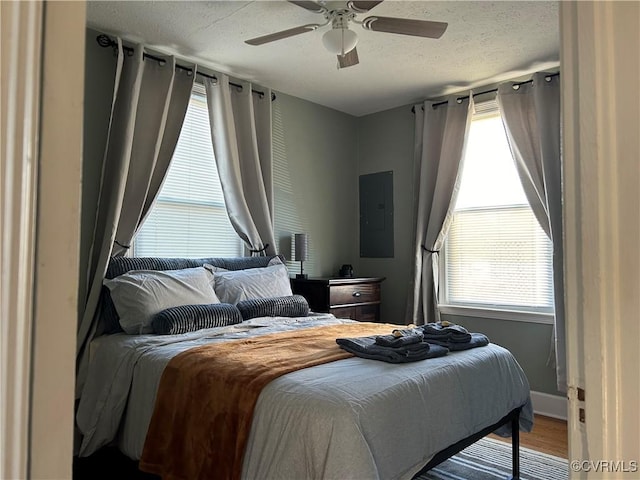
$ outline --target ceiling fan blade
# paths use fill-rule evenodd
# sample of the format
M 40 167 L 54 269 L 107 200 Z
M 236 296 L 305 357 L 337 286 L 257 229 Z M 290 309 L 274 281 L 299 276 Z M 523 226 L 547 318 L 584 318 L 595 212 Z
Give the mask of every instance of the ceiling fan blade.
M 362 0 L 352 0 L 348 2 L 348 8 L 355 11 L 359 13 L 363 13 L 367 12 L 382 2 L 383 0 L 366 1 Z
M 324 13 L 327 9 L 323 6 L 313 1 L 307 0 L 288 0 L 289 2 L 298 6 L 306 9 L 315 13 Z
M 440 38 L 448 27 L 448 23 L 422 20 L 396 18 L 392 17 L 384 17 L 372 16 L 364 19 L 363 24 L 363 28 L 374 31 L 392 33 L 431 38 Z
M 296 27 L 271 34 L 247 40 L 244 42 L 250 45 L 260 45 L 297 35 L 311 31 L 316 29 L 321 25 L 315 24 L 310 24 Z
M 348 67 L 359 64 L 359 60 L 356 47 L 351 50 L 352 51 L 347 52 L 344 56 L 340 55 L 337 55 L 338 63 L 338 67 L 339 69 Z

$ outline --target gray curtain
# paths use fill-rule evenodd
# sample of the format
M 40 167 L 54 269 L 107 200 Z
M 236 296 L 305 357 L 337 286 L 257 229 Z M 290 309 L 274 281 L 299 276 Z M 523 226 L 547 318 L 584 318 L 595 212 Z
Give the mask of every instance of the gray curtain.
M 77 345 L 77 371 L 76 396 L 80 394 L 86 378 L 88 344 L 98 332 L 97 309 L 104 276 L 110 256 L 124 254 L 131 242 L 135 233 L 152 204 L 158 192 L 173 154 L 187 109 L 195 73 L 175 68 L 175 58 L 163 57 L 163 62 L 143 59 L 143 46 L 136 46 L 133 56 L 128 56 L 123 52 L 122 43 L 118 38 L 117 59 L 111 113 L 103 163 L 99 197 L 86 281 L 88 292 L 82 317 L 79 323 Z
M 556 367 L 558 390 L 565 392 L 566 388 L 565 314 L 564 305 L 563 244 L 562 207 L 560 81 L 559 76 L 553 76 L 543 73 L 536 73 L 531 83 L 522 84 L 514 88 L 514 84 L 508 83 L 499 86 L 497 99 L 516 166 L 527 198 L 541 226 L 553 243 L 553 273 L 555 308 L 555 341 Z
M 442 246 L 450 225 L 459 186 L 459 177 L 473 109 L 473 99 L 471 95 L 468 99 L 458 100 L 452 96 L 447 103 L 434 107 L 431 101 L 415 107 L 415 143 L 414 154 L 417 201 L 415 209 L 416 230 L 415 241 L 415 269 L 410 288 L 407 315 L 408 321 L 419 324 L 436 321 L 439 317 L 437 306 L 438 288 L 438 252 Z
M 272 154 L 271 121 L 271 90 L 262 88 L 264 95 L 253 94 L 250 82 L 237 82 L 241 87 L 230 85 L 229 76 L 217 73 L 217 80 L 205 79 L 205 84 L 214 151 L 227 210 L 232 226 L 250 250 L 259 251 L 266 255 L 274 255 L 276 251 L 273 223 Z

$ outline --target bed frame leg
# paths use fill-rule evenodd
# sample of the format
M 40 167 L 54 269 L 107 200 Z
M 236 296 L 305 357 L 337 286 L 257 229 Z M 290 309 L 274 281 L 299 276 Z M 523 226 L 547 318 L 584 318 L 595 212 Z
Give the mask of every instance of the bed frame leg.
M 519 410 L 517 410 L 511 421 L 512 447 L 512 473 L 511 480 L 520 480 L 519 451 Z

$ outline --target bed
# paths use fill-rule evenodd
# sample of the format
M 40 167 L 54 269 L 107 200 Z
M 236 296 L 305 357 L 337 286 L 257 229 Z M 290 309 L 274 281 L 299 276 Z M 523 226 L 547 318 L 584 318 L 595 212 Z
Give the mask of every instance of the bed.
M 514 478 L 518 477 L 517 452 L 517 430 L 530 431 L 533 417 L 526 377 L 510 352 L 496 345 L 490 345 L 413 363 L 393 364 L 353 357 L 291 372 L 268 383 L 257 399 L 242 465 L 242 478 L 410 479 L 423 469 L 431 467 L 493 430 L 503 434 L 514 434 Z M 347 325 L 354 322 L 325 313 L 298 317 L 284 316 L 257 317 L 230 325 L 202 329 L 174 335 L 112 333 L 99 336 L 91 343 L 89 376 L 81 397 L 77 414 L 77 423 L 82 435 L 79 456 L 88 456 L 107 445 L 116 445 L 129 459 L 141 459 L 163 372 L 172 358 L 195 347 L 331 325 Z M 142 268 L 164 270 L 210 264 L 229 270 L 264 268 L 273 258 L 256 257 L 251 259 L 112 259 L 106 278 L 114 278 L 127 271 Z M 103 313 L 114 306 L 102 305 Z M 105 291 L 103 303 L 109 300 Z

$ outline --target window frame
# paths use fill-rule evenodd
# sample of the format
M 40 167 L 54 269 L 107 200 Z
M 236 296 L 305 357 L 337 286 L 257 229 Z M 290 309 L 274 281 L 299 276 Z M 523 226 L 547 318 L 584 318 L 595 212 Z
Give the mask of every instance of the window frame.
M 228 214 L 223 196 L 221 201 L 213 201 L 201 200 L 187 201 L 183 199 L 167 197 L 162 199 L 161 194 L 166 178 L 169 173 L 173 162 L 173 157 L 166 172 L 165 178 L 147 216 L 148 217 L 154 208 L 161 204 L 171 207 L 181 205 L 193 208 L 214 209 L 223 213 L 228 219 Z M 194 96 L 201 96 L 206 105 L 206 91 L 203 83 L 197 80 L 193 84 L 190 94 L 188 110 L 190 106 Z M 131 248 L 127 250 L 126 255 L 131 257 L 140 258 L 141 256 L 136 250 L 136 244 L 138 233 L 137 231 L 131 243 Z M 237 235 L 238 251 L 237 257 L 247 255 L 248 251 L 246 246 L 240 237 Z M 217 171 L 218 166 L 215 162 L 215 152 L 213 149 L 213 139 L 211 139 L 211 147 L 213 151 L 214 166 Z M 169 257 L 161 256 L 157 258 L 183 258 L 180 254 Z M 206 258 L 207 255 L 198 257 L 187 257 L 190 258 Z M 215 174 L 219 177 L 219 173 Z M 209 124 L 209 130 L 211 129 Z
M 491 304 L 468 302 L 454 302 L 447 298 L 447 254 L 446 239 L 438 255 L 438 309 L 441 314 L 448 315 L 502 320 L 517 321 L 553 325 L 555 316 L 555 306 L 547 307 L 529 307 L 522 305 Z M 496 100 L 492 99 L 476 104 L 476 110 L 471 121 L 482 119 L 497 114 L 501 116 Z

